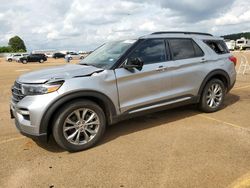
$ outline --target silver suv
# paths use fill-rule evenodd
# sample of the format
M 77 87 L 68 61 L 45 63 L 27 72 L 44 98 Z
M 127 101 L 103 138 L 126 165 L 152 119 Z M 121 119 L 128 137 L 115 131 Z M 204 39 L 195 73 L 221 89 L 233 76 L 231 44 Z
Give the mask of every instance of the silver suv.
M 15 120 L 17 128 L 25 135 L 32 137 L 37 137 L 46 141 L 51 133 L 58 145 L 69 151 L 77 151 L 89 148 L 96 144 L 104 134 L 106 126 L 136 115 L 193 103 L 198 103 L 199 108 L 205 112 L 214 112 L 222 108 L 225 95 L 234 85 L 236 78 L 235 64 L 237 59 L 231 55 L 223 40 L 206 33 L 182 32 L 157 32 L 134 40 L 126 40 L 106 43 L 97 49 L 78 64 L 71 64 L 33 72 L 20 76 L 15 82 L 12 88 L 11 115 Z

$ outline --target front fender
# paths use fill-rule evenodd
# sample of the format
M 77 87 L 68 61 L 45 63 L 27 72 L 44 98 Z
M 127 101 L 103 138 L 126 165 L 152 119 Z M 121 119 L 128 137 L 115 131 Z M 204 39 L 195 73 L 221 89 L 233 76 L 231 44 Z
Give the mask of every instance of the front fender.
M 113 120 L 113 117 L 117 116 L 116 111 L 114 104 L 113 104 L 111 99 L 104 94 L 99 92 L 93 91 L 75 91 L 75 92 L 67 94 L 68 95 L 63 96 L 55 101 L 48 107 L 41 120 L 40 129 L 39 133 L 47 133 L 52 123 L 53 117 L 53 116 L 60 107 L 62 105 L 73 100 L 82 98 L 83 99 L 94 99 L 100 101 L 104 104 L 104 109 L 108 123 L 111 124 L 112 124 Z

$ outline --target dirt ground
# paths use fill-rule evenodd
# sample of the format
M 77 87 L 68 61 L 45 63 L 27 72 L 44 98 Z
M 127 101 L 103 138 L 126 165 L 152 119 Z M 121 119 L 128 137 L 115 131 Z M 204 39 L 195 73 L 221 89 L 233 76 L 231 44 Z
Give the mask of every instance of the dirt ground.
M 45 145 L 38 144 L 18 133 L 14 125 L 14 121 L 10 119 L 9 110 L 10 88 L 16 78 L 23 73 L 51 66 L 65 64 L 64 60 L 50 60 L 42 64 L 32 63 L 25 65 L 17 63 L 9 63 L 0 58 L 0 187 L 103 187 L 177 187 L 199 187 L 208 187 L 212 188 L 225 187 L 243 188 L 250 187 L 250 110 L 250 71 L 245 75 L 238 75 L 236 85 L 226 97 L 225 106 L 221 111 L 210 114 L 201 113 L 193 106 L 188 106 L 156 113 L 121 122 L 108 128 L 104 138 L 99 145 L 86 151 L 71 153 L 63 151 L 52 141 Z M 233 52 L 238 57 L 243 53 L 250 59 L 250 53 L 242 52 Z

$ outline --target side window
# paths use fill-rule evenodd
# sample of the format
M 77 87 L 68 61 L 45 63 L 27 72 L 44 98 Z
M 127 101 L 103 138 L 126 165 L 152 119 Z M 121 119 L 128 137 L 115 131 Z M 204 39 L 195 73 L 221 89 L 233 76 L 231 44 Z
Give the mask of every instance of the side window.
M 222 54 L 229 53 L 229 51 L 224 41 L 220 40 L 205 40 L 204 42 L 215 52 L 218 54 Z
M 162 62 L 166 61 L 166 54 L 165 43 L 163 39 L 148 39 L 140 44 L 129 56 L 130 59 L 139 58 L 137 57 L 141 58 L 145 65 L 146 64 L 150 64 L 155 63 Z
M 203 51 L 200 48 L 193 40 L 189 39 L 168 39 L 171 51 L 172 51 L 173 60 L 187 59 L 188 58 L 200 57 L 204 55 Z
M 195 51 L 195 55 L 196 57 L 200 57 L 204 56 L 204 53 L 200 47 L 193 41 L 191 42 L 193 42 L 193 46 Z

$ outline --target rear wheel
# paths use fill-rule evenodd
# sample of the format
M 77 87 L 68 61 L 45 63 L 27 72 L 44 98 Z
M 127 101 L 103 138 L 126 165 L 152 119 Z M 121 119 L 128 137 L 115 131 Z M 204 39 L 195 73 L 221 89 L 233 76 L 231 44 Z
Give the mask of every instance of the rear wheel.
M 105 131 L 105 116 L 103 110 L 95 103 L 91 101 L 87 100 L 77 100 L 77 101 L 66 104 L 57 114 L 55 118 L 53 129 L 53 134 L 54 138 L 58 145 L 65 149 L 69 151 L 79 151 L 90 148 L 96 144 L 100 140 L 103 135 Z
M 200 109 L 205 112 L 214 112 L 219 110 L 222 106 L 224 101 L 226 90 L 224 83 L 221 80 L 217 79 L 211 79 L 206 85 L 202 93 L 202 94 L 199 105 Z

